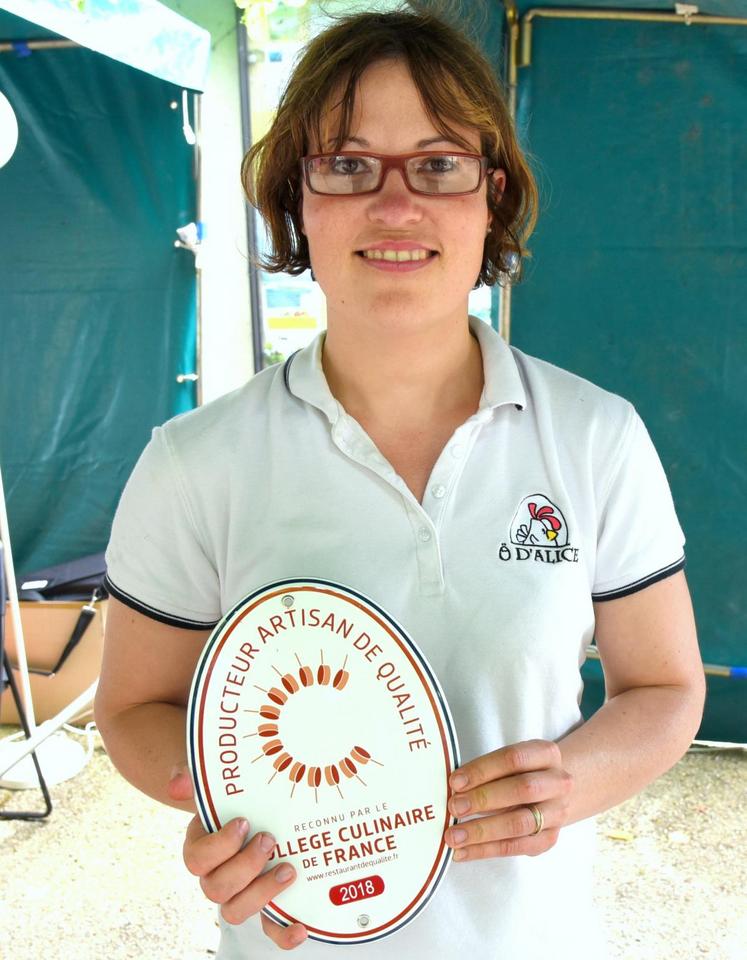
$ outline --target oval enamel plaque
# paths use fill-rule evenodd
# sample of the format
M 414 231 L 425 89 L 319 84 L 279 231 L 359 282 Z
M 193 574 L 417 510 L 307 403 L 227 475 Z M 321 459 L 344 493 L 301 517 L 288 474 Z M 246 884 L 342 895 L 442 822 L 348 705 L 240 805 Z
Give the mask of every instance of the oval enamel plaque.
M 454 728 L 442 690 L 420 651 L 402 628 L 376 604 L 346 587 L 320 580 L 287 580 L 270 584 L 240 602 L 215 629 L 202 654 L 193 682 L 188 713 L 189 758 L 199 812 L 206 830 L 215 831 L 237 815 L 249 819 L 251 832 L 267 831 L 277 839 L 269 868 L 287 860 L 297 869 L 297 880 L 265 908 L 266 915 L 283 925 L 300 920 L 314 939 L 338 943 L 370 942 L 394 933 L 419 914 L 442 880 L 451 855 L 442 834 L 454 821 L 447 811 L 448 777 L 459 762 Z

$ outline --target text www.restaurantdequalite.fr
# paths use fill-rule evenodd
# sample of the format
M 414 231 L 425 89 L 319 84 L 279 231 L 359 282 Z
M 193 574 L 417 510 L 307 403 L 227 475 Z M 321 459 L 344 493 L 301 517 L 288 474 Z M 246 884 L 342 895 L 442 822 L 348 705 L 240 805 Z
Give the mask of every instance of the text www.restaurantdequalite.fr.
M 342 867 L 336 867 L 320 873 L 310 874 L 306 877 L 308 882 L 342 874 L 354 870 L 360 870 L 360 864 L 350 864 Z M 398 859 L 398 853 L 385 855 L 371 861 L 366 864 L 367 868 L 381 863 Z

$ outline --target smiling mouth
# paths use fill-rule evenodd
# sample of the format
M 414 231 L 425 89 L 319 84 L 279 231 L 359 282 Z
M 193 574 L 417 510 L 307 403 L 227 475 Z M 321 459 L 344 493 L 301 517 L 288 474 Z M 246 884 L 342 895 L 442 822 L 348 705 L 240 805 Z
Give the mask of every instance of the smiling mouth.
M 437 256 L 436 252 L 423 249 L 409 250 L 403 250 L 373 249 L 369 250 L 357 251 L 357 255 L 369 260 L 382 260 L 392 262 L 399 262 L 422 261 Z

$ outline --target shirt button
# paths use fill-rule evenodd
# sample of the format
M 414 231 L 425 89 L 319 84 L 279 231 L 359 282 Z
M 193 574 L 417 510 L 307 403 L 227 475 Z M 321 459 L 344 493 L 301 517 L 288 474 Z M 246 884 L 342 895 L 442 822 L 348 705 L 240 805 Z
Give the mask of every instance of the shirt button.
M 444 497 L 446 491 L 446 487 L 442 484 L 437 484 L 432 486 L 431 491 L 432 496 L 437 499 L 440 499 Z
M 418 532 L 418 536 L 421 541 L 425 543 L 431 541 L 431 534 L 429 530 L 425 527 L 421 527 Z
M 463 454 L 463 449 L 462 444 L 456 443 L 451 446 L 451 455 L 456 459 L 460 458 Z

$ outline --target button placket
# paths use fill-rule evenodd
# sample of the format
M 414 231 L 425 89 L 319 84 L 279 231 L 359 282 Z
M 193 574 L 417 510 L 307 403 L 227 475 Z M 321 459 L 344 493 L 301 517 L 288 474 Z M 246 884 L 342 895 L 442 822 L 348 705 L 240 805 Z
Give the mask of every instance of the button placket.
M 454 488 L 465 464 L 466 458 L 479 424 L 469 421 L 457 429 L 442 452 L 433 469 L 423 501 L 423 507 L 428 514 L 435 528 L 439 529 L 445 512 L 450 493 Z
M 421 590 L 428 594 L 432 594 L 442 592 L 444 587 L 444 581 L 440 550 L 438 539 L 432 535 L 426 530 L 428 537 L 427 541 L 419 540 L 416 552 L 417 556 L 420 579 Z
M 425 595 L 437 595 L 443 592 L 444 584 L 440 547 L 436 528 L 428 514 L 411 496 L 407 497 L 403 496 L 403 504 L 406 510 L 411 527 L 421 593 Z
M 423 507 L 428 514 L 435 529 L 439 534 L 447 512 L 447 506 L 457 487 L 472 449 L 483 425 L 491 419 L 492 415 L 491 411 L 480 411 L 457 429 L 444 449 L 432 472 L 423 502 Z
M 340 408 L 342 412 L 332 432 L 333 440 L 340 451 L 351 460 L 369 470 L 396 490 L 401 493 L 404 484 L 370 438 L 355 420 L 348 415 Z
M 421 507 L 429 519 L 436 531 L 440 531 L 440 527 L 446 508 L 451 478 L 444 475 L 443 469 L 433 471 L 437 479 L 432 476 L 424 495 Z

